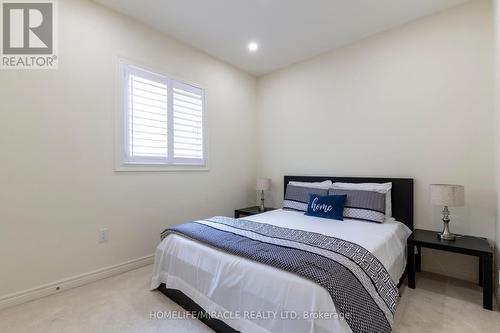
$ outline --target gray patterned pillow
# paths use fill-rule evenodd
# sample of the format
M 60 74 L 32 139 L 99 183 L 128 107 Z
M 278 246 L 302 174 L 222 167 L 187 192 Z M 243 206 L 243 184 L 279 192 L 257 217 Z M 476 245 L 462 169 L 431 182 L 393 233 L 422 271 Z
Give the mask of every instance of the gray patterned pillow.
M 328 194 L 328 190 L 319 188 L 313 188 L 301 186 L 287 185 L 287 187 L 283 204 L 284 209 L 306 212 L 308 204 L 308 194 L 310 193 L 324 196 Z
M 385 220 L 385 198 L 386 194 L 377 192 L 357 190 L 330 189 L 327 194 L 331 195 L 347 195 L 343 216 L 346 218 L 360 220 L 379 223 L 383 223 Z

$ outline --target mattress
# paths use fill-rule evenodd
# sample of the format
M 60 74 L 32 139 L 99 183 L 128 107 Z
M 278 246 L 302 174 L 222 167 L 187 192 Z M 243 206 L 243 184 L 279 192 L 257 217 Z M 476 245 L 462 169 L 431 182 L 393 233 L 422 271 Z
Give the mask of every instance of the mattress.
M 311 281 L 287 272 L 224 252 L 178 235 L 170 235 L 157 246 L 151 289 L 156 289 L 163 282 L 168 288 L 179 289 L 208 312 L 240 332 L 301 333 L 351 332 L 347 322 L 341 318 L 331 316 L 337 312 L 331 297 L 325 289 Z M 351 220 L 337 221 L 308 216 L 300 212 L 283 210 L 276 210 L 244 218 L 244 219 L 289 228 L 320 233 L 356 243 L 371 252 L 385 267 L 396 284 L 399 280 L 406 265 L 406 239 L 412 233 L 405 225 L 392 219 L 380 224 Z

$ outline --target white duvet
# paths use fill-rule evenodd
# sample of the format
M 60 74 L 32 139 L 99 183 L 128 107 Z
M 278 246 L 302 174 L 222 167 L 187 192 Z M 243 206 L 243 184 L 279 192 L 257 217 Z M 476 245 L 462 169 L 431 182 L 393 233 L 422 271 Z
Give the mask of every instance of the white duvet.
M 336 313 L 335 305 L 327 291 L 315 283 L 291 273 L 284 271 L 227 253 L 177 235 L 169 235 L 157 247 L 151 288 L 156 289 L 163 282 L 168 288 L 179 289 L 207 311 L 218 315 L 218 319 L 222 320 L 235 329 L 245 333 L 337 333 L 352 332 L 345 320 L 332 318 L 331 314 Z M 272 224 L 277 226 L 316 232 L 350 241 L 367 249 L 384 265 L 395 283 L 398 283 L 406 265 L 406 239 L 412 233 L 405 225 L 394 220 L 389 220 L 381 224 L 351 220 L 338 221 L 307 216 L 300 212 L 281 210 L 276 210 L 244 218 L 258 222 Z M 308 315 L 318 316 L 324 314 L 330 315 L 328 319 L 311 318 L 298 320 L 293 317 Z

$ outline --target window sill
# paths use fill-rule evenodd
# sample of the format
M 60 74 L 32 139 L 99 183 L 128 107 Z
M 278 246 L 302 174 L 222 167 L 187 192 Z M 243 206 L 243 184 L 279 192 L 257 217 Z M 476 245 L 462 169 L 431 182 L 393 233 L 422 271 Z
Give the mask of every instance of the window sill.
M 122 164 L 115 167 L 115 172 L 208 172 L 209 170 L 208 165 L 178 165 L 146 164 Z

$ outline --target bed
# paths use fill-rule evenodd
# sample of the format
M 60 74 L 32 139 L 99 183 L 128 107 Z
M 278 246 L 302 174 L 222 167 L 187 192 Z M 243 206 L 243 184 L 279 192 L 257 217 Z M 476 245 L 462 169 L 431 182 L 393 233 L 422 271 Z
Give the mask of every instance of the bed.
M 332 300 L 332 294 L 316 282 L 293 273 L 216 248 L 180 234 L 170 234 L 161 242 L 156 251 L 154 271 L 151 288 L 159 290 L 189 311 L 194 311 L 200 319 L 217 332 L 238 332 L 273 333 L 284 332 L 336 333 L 353 332 L 348 321 L 331 315 L 341 313 Z M 365 249 L 382 264 L 393 282 L 398 285 L 404 277 L 406 269 L 406 240 L 413 229 L 413 179 L 284 176 L 285 187 L 291 181 L 316 182 L 327 180 L 354 183 L 379 183 L 392 182 L 392 214 L 394 218 L 380 224 L 347 219 L 344 223 L 334 223 L 330 220 L 305 215 L 299 212 L 280 209 L 244 218 L 241 223 L 258 225 L 263 224 L 278 228 L 303 231 L 349 241 Z

